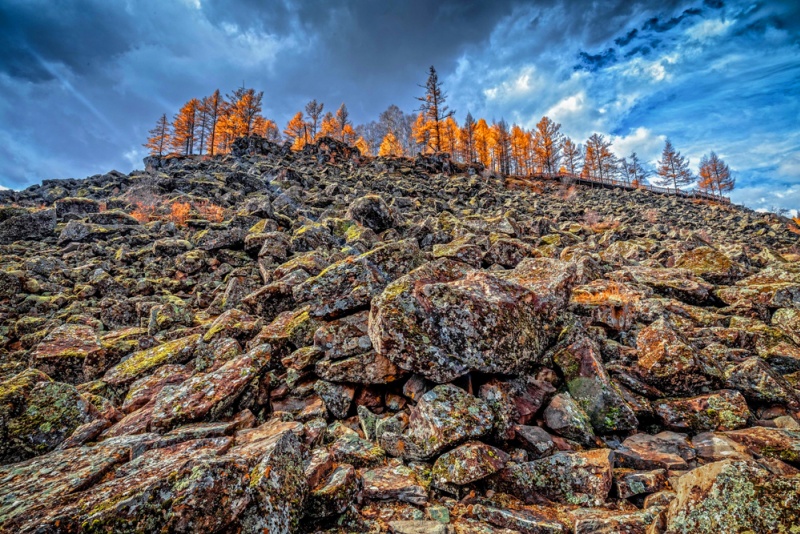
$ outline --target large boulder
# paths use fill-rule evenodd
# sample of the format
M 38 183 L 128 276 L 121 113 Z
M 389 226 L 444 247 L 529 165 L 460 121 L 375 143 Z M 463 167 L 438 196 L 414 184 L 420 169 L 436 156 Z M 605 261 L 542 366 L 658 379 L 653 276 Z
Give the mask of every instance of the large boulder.
M 777 477 L 756 462 L 724 460 L 697 468 L 678 478 L 673 483 L 677 498 L 672 501 L 666 514 L 666 529 L 655 531 L 667 534 L 689 533 L 708 534 L 743 532 L 791 533 L 800 522 L 800 475 Z
M 331 265 L 315 276 L 304 281 L 293 289 L 294 299 L 299 303 L 310 303 L 310 314 L 316 317 L 334 318 L 348 314 L 368 306 L 372 298 L 379 293 L 391 282 L 422 263 L 422 255 L 415 240 L 404 240 L 382 246 L 359 256 L 352 256 Z
M 0 222 L 0 245 L 10 244 L 17 241 L 26 240 L 35 240 L 50 237 L 56 229 L 56 212 L 53 208 L 46 210 L 36 211 L 8 218 Z
M 388 452 L 414 459 L 430 459 L 450 447 L 468 439 L 481 437 L 491 431 L 493 422 L 493 414 L 486 403 L 455 386 L 448 384 L 438 386 L 423 395 L 416 406 L 412 408 L 406 433 L 401 436 L 388 432 L 383 434 L 381 443 Z
M 549 342 L 555 316 L 566 300 L 569 288 L 567 283 L 553 283 L 545 276 L 534 277 L 529 270 L 510 271 L 500 276 L 489 272 L 472 270 L 463 264 L 445 259 L 427 264 L 392 283 L 373 302 L 370 314 L 369 332 L 373 345 L 378 353 L 386 356 L 401 368 L 420 374 L 435 382 L 444 383 L 471 371 L 507 374 L 521 373 L 536 363 L 542 363 L 542 356 Z M 568 278 L 561 273 L 551 271 L 551 279 Z
M 52 451 L 81 425 L 97 420 L 101 417 L 96 408 L 71 385 L 53 381 L 38 370 L 30 369 L 0 384 L 0 464 L 20 461 Z
M 347 213 L 347 217 L 372 230 L 379 233 L 393 227 L 396 223 L 396 216 L 381 197 L 377 195 L 367 195 L 354 200 L 349 207 Z

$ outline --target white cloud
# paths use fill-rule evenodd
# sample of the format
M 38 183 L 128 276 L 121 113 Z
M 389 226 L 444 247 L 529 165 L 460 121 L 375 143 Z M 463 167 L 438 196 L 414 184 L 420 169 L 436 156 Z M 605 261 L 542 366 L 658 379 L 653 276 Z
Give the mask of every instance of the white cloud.
M 666 136 L 656 134 L 647 128 L 643 127 L 639 127 L 624 136 L 612 136 L 611 139 L 613 151 L 620 157 L 628 157 L 631 153 L 636 152 L 641 161 L 652 163 L 659 159 L 665 142 Z
M 727 20 L 712 19 L 708 20 L 705 20 L 687 29 L 686 35 L 692 39 L 703 41 L 724 35 L 733 23 L 733 20 Z

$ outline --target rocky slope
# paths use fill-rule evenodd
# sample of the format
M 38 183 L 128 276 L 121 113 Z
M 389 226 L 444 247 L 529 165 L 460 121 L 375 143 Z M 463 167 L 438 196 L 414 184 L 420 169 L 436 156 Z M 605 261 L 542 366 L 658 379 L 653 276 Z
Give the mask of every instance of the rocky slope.
M 147 171 L 44 182 L 25 191 L 0 194 L 0 532 L 143 532 L 652 533 L 793 532 L 800 520 L 800 274 L 797 236 L 782 219 L 733 206 L 717 206 L 652 194 L 485 176 L 438 158 L 368 159 L 328 139 L 298 154 L 256 138 L 239 140 L 234 155 L 212 159 L 147 159 Z M 175 204 L 192 207 L 188 214 L 157 211 Z

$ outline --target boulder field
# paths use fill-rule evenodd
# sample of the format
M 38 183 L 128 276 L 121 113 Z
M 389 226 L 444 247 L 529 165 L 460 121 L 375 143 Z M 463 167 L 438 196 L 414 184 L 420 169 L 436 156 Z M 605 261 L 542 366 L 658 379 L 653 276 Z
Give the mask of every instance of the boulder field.
M 573 185 L 545 179 L 504 178 L 435 154 L 412 159 L 363 157 L 356 150 L 326 138 L 297 152 L 255 137 L 237 140 L 232 154 L 210 158 L 146 158 L 145 170 L 45 182 L 22 191 L 0 191 L 0 533 L 112 532 L 493 534 L 524 533 L 794 533 L 800 524 L 800 229 L 787 218 L 645 191 Z

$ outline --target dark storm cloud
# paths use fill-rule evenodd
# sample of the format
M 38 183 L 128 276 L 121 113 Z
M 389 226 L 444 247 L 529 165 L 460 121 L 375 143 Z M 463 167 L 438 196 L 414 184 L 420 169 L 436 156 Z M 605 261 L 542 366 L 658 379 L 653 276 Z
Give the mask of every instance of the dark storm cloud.
M 371 121 L 392 103 L 412 111 L 430 64 L 436 66 L 460 118 L 468 111 L 525 122 L 551 109 L 584 131 L 593 128 L 621 136 L 634 127 L 650 125 L 652 142 L 676 129 L 688 140 L 717 135 L 739 144 L 738 132 L 754 128 L 745 112 L 725 131 L 709 129 L 715 124 L 727 124 L 724 117 L 700 127 L 690 124 L 693 116 L 704 115 L 707 93 L 716 93 L 731 110 L 740 105 L 754 106 L 769 117 L 770 89 L 795 90 L 796 60 L 775 61 L 743 76 L 751 86 L 742 92 L 733 77 L 711 71 L 706 84 L 693 82 L 694 72 L 709 66 L 682 58 L 683 45 L 692 40 L 712 39 L 719 28 L 728 33 L 700 56 L 707 62 L 763 50 L 797 48 L 800 4 L 795 1 L 697 0 L 524 1 L 323 0 L 69 0 L 0 0 L 0 158 L 0 185 L 22 187 L 45 178 L 89 175 L 117 168 L 125 172 L 140 167 L 145 135 L 160 113 L 173 114 L 188 98 L 205 96 L 218 87 L 224 94 L 243 84 L 265 91 L 264 113 L 281 126 L 310 99 L 317 98 L 332 110 L 345 101 L 355 122 Z M 633 87 L 641 92 L 628 107 L 619 103 Z M 768 121 L 786 133 L 790 120 L 779 118 Z M 771 167 L 758 162 L 759 174 Z

